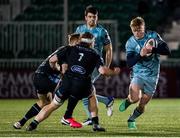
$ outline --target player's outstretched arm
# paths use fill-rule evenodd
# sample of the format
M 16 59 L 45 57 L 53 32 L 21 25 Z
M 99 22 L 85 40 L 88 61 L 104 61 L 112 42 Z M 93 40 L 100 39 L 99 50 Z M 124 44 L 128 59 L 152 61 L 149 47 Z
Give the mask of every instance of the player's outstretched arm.
M 107 67 L 103 66 L 99 67 L 98 71 L 103 75 L 107 76 L 118 75 L 120 72 L 120 68 L 118 67 L 114 67 L 114 69 L 111 69 Z

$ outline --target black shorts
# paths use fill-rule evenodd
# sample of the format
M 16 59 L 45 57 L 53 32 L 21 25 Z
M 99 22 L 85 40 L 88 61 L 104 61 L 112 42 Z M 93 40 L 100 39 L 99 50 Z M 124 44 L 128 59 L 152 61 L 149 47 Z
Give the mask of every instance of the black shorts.
M 35 73 L 33 81 L 35 87 L 37 91 L 37 93 L 42 94 L 47 94 L 49 92 L 54 92 L 55 89 L 57 85 L 58 84 L 52 81 L 48 78 L 48 75 L 39 73 Z
M 65 100 L 68 98 L 69 98 L 70 95 L 80 100 L 83 98 L 85 98 L 89 97 L 92 93 L 92 89 L 93 89 L 92 85 L 91 80 L 90 78 L 86 80 L 83 79 L 83 80 L 72 77 L 66 76 L 64 76 L 61 83 L 60 87 L 57 89 L 55 93 L 60 99 Z

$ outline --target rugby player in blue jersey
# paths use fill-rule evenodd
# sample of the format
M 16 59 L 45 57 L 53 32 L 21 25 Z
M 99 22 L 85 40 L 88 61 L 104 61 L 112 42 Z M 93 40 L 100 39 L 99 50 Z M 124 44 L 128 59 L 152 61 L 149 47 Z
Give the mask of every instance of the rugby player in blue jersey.
M 132 68 L 131 77 L 131 82 L 129 88 L 129 94 L 127 98 L 120 105 L 119 110 L 122 112 L 126 110 L 130 105 L 138 102 L 138 104 L 128 119 L 128 128 L 131 129 L 136 129 L 136 127 L 135 120 L 145 111 L 145 107 L 147 104 L 151 99 L 156 90 L 157 85 L 159 77 L 160 67 L 160 63 L 159 59 L 160 55 L 169 55 L 170 51 L 165 41 L 163 41 L 159 34 L 154 31 L 146 31 L 145 28 L 145 23 L 144 19 L 140 17 L 135 17 L 130 23 L 130 27 L 133 34 L 127 41 L 126 44 L 126 49 L 127 63 L 128 67 Z

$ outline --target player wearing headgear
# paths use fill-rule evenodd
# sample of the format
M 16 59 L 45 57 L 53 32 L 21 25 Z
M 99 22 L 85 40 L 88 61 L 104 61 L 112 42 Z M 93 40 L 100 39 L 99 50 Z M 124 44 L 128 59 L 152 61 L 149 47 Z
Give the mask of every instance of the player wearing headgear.
M 104 66 L 103 67 L 103 62 L 99 55 L 96 53 L 97 52 L 90 47 L 92 47 L 94 42 L 94 38 L 92 34 L 87 32 L 87 33 L 82 34 L 80 38 L 80 43 L 75 46 L 71 47 L 66 47 L 50 58 L 50 62 L 55 63 L 53 62 L 57 62 L 59 63 L 64 62 L 68 64 L 68 67 L 62 79 L 62 82 L 60 87 L 56 90 L 54 98 L 52 102 L 48 105 L 44 107 L 30 124 L 27 129 L 29 131 L 36 129 L 37 125 L 45 119 L 55 110 L 61 106 L 64 102 L 64 101 L 70 97 L 74 98 L 79 100 L 86 97 L 89 99 L 92 98 L 94 99 L 92 103 L 90 102 L 89 108 L 92 116 L 93 124 L 93 130 L 96 131 L 105 131 L 105 129 L 101 127 L 100 127 L 98 119 L 97 110 L 96 100 L 91 80 L 91 74 L 96 66 L 102 75 L 115 75 L 119 74 L 120 70 L 119 68 L 114 68 L 114 70 L 112 70 Z

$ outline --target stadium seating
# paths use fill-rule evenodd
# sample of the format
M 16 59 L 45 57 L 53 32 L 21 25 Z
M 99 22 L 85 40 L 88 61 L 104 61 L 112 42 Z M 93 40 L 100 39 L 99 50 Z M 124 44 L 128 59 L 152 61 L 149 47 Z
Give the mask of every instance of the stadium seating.
M 161 24 L 165 19 L 166 13 L 169 13 L 168 8 L 164 9 L 165 5 L 157 3 L 153 3 L 153 1 L 149 2 L 147 6 L 148 6 L 148 10 L 140 11 L 139 10 L 139 9 L 142 4 L 143 0 L 120 0 L 122 1 L 116 0 L 93 0 L 89 1 L 85 0 L 80 0 L 79 2 L 75 1 L 69 1 L 68 4 L 69 15 L 68 19 L 72 21 L 76 20 L 80 20 L 84 19 L 84 10 L 87 5 L 91 4 L 95 6 L 99 9 L 99 18 L 103 20 L 104 19 L 110 19 L 117 20 L 118 22 L 119 40 L 121 45 L 119 46 L 121 50 L 124 50 L 125 43 L 128 38 L 131 34 L 130 28 L 129 27 L 129 23 L 132 18 L 136 16 L 142 16 L 146 19 L 147 28 L 150 29 L 156 30 L 160 23 Z M 27 8 L 19 15 L 14 19 L 17 21 L 53 21 L 62 21 L 63 19 L 63 0 L 31 0 L 32 4 L 31 6 Z M 147 12 L 144 15 L 143 12 Z M 161 10 L 158 9 L 161 8 Z
M 116 0 L 94 0 L 90 1 L 84 0 L 80 0 L 80 2 L 73 1 L 69 1 L 68 6 L 69 4 L 69 20 L 82 20 L 84 15 L 84 10 L 87 5 L 91 4 L 99 8 L 99 13 L 100 19 L 117 19 L 119 24 L 119 28 L 118 29 L 120 30 L 119 34 L 119 38 L 122 43 L 123 46 L 124 44 L 124 39 L 128 38 L 120 33 L 126 32 L 128 28 L 129 22 L 132 18 L 138 15 L 139 15 L 138 10 L 138 4 L 143 0 L 139 0 L 135 1 L 131 0 L 126 1 L 124 0 L 120 1 Z M 37 20 L 63 20 L 63 15 L 62 17 L 63 9 L 63 0 L 32 0 L 32 6 L 27 8 L 24 12 L 15 18 L 15 20 L 26 20 L 30 21 Z M 149 28 L 152 29 L 156 29 L 156 25 L 161 21 L 165 15 L 164 16 L 159 14 L 164 12 L 157 10 L 155 11 L 159 5 L 152 5 L 152 1 L 151 3 L 149 3 L 150 9 L 148 13 L 146 14 L 145 19 L 147 19 L 147 24 L 149 24 Z M 128 33 L 123 33 L 129 35 L 130 35 L 128 30 Z M 154 14 L 154 10 L 155 12 L 157 14 Z

